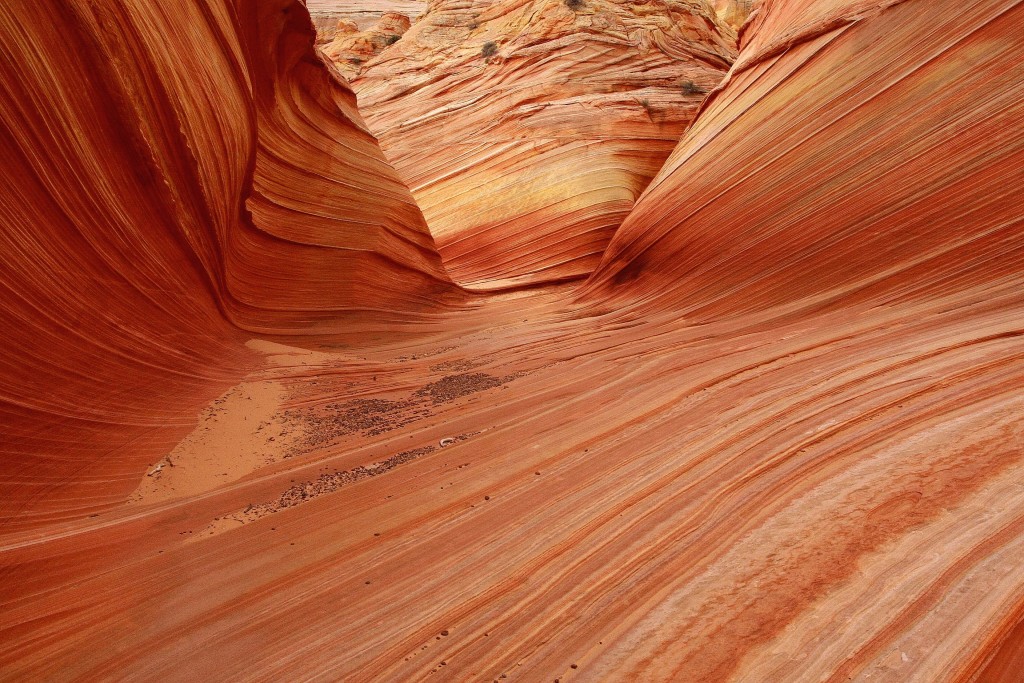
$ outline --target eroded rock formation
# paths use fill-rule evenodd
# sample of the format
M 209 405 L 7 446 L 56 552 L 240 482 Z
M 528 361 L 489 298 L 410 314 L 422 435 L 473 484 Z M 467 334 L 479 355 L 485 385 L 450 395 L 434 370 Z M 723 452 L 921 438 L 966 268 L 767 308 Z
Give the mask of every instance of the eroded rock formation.
M 356 25 L 346 25 L 343 31 L 340 25 L 334 39 L 324 47 L 324 53 L 339 69 L 348 80 L 355 77 L 363 64 L 382 52 L 385 48 L 396 43 L 412 24 L 406 15 L 395 12 L 386 12 L 372 28 L 365 31 L 352 30 Z
M 349 214 L 328 179 L 364 178 L 348 92 L 319 77 L 303 12 L 252 14 L 256 4 L 137 7 L 130 3 L 0 5 L 0 70 L 10 90 L 0 97 L 3 328 L 13 343 L 1 364 L 0 678 L 14 680 L 212 680 L 909 681 L 1018 683 L 1024 643 L 1024 205 L 1016 196 L 1024 163 L 1021 36 L 1024 3 L 1013 0 L 772 0 L 744 25 L 739 59 L 624 223 L 588 285 L 532 289 L 468 298 L 455 308 L 442 296 L 427 313 L 390 304 L 406 295 L 369 267 L 362 299 L 385 306 L 353 316 L 339 308 L 303 322 L 296 311 L 340 296 L 295 273 L 257 285 L 226 256 L 233 223 L 267 221 L 297 234 Z M 380 180 L 361 186 L 366 203 L 395 182 L 378 164 Z M 295 163 L 291 174 L 258 156 L 272 152 Z M 349 142 L 345 149 L 327 145 L 310 126 Z M 320 98 L 341 91 L 341 117 Z M 411 259 L 387 273 L 427 272 Z M 274 52 L 247 37 L 281 37 Z M 204 63 L 232 65 L 206 79 Z
M 1024 181 L 1024 136 L 1020 135 L 1022 69 L 1018 46 L 1006 37 L 1021 25 L 1017 8 L 995 0 L 970 3 L 971 11 L 955 9 L 964 3 L 877 2 L 769 2 L 725 83 L 706 102 L 698 118 L 613 239 L 591 286 L 612 297 L 657 292 L 677 310 L 699 319 L 786 305 L 844 306 L 854 300 L 895 302 L 1013 281 L 1020 276 L 1022 204 L 1011 189 Z
M 759 3 L 759 0 L 715 0 L 714 4 L 716 12 L 721 19 L 735 29 L 739 30 Z
M 400 41 L 363 70 L 356 84 L 361 108 L 387 155 L 415 194 L 452 276 L 461 283 L 489 287 L 577 278 L 590 272 L 611 235 L 690 122 L 704 94 L 718 83 L 732 59 L 732 35 L 703 0 L 678 0 L 640 4 L 615 0 L 543 0 L 469 3 L 438 0 Z
M 390 12 L 399 13 L 412 19 L 424 12 L 427 6 L 426 0 L 305 0 L 317 33 L 317 44 L 323 44 L 331 42 L 339 32 L 345 33 L 350 22 L 357 31 L 367 30 L 385 14 Z
M 301 4 L 287 0 L 215 4 L 107 3 L 6 3 L 0 10 L 1 68 L 7 86 L 0 95 L 3 227 L 0 237 L 4 255 L 0 317 L 7 350 L 0 388 L 4 418 L 2 500 L 5 516 L 45 501 L 73 479 L 88 490 L 74 495 L 76 505 L 100 505 L 134 485 L 126 479 L 111 483 L 100 474 L 123 466 L 109 457 L 108 429 L 119 430 L 124 443 L 158 431 L 166 419 L 160 406 L 224 382 L 219 363 L 244 355 L 236 330 L 305 334 L 357 324 L 362 310 L 377 316 L 410 315 L 437 309 L 451 288 L 418 208 L 362 123 L 349 87 L 313 56 L 313 29 Z

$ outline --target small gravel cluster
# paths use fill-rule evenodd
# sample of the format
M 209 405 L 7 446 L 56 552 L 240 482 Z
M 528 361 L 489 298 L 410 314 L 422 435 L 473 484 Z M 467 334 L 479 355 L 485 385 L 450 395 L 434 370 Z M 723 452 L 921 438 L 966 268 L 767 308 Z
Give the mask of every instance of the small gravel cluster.
M 417 390 L 413 395 L 420 397 L 429 397 L 434 404 L 446 403 L 470 394 L 500 386 L 504 383 L 504 379 L 485 373 L 462 373 L 460 374 L 448 375 Z
M 435 446 L 429 445 L 423 447 L 402 452 L 387 459 L 367 466 L 359 466 L 349 470 L 322 474 L 315 480 L 294 485 L 283 492 L 278 500 L 267 503 L 249 505 L 241 512 L 249 521 L 277 511 L 297 505 L 322 495 L 330 493 L 345 485 L 384 473 L 400 465 L 437 450 Z

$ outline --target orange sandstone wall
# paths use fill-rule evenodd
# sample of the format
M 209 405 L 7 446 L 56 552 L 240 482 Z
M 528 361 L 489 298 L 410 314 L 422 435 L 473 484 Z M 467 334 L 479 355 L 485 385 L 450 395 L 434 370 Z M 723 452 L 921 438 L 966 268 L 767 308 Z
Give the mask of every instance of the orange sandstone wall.
M 865 298 L 888 302 L 941 295 L 971 287 L 1021 286 L 1024 255 L 1024 204 L 1016 190 L 1024 181 L 1024 78 L 1024 4 L 999 0 L 877 2 L 778 0 L 764 4 L 725 83 L 708 100 L 694 124 L 613 239 L 588 289 L 612 297 L 654 299 L 698 318 L 795 303 L 816 306 Z
M 739 29 L 754 10 L 759 0 L 715 0 L 714 4 L 716 12 L 720 18 L 735 29 Z
M 706 93 L 720 82 L 734 55 L 734 33 L 704 0 L 639 3 L 616 0 L 509 0 L 497 3 L 437 1 L 396 44 L 365 65 L 354 83 L 363 113 L 387 155 L 415 194 L 453 279 L 467 285 L 494 287 L 583 277 L 594 268 L 611 235 L 682 135 Z
M 207 400 L 248 365 L 241 329 L 295 333 L 357 323 L 363 310 L 385 319 L 434 308 L 451 288 L 420 213 L 359 118 L 351 89 L 312 54 L 313 30 L 302 4 L 285 0 L 262 2 L 98 3 L 18 0 L 0 5 L 0 158 L 4 183 L 0 184 L 0 328 L 5 336 L 0 371 L 0 523 L 29 524 L 46 517 L 46 505 L 69 516 L 109 503 L 137 484 L 141 467 L 192 419 L 194 402 Z
M 694 124 L 616 234 L 588 288 L 591 294 L 671 307 L 697 319 L 783 305 L 824 307 L 867 299 L 885 303 L 940 296 L 970 288 L 1020 287 L 1024 274 L 1024 204 L 1017 189 L 1024 186 L 1024 65 L 1019 44 L 1024 26 L 1024 4 L 1005 0 L 867 1 L 775 0 L 765 3 L 745 31 L 743 49 L 722 87 L 708 99 Z

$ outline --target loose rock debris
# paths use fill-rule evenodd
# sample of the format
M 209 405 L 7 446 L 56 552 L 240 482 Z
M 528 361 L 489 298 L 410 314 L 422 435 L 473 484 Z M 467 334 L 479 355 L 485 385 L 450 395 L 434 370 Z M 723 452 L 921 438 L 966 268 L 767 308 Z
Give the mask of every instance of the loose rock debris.
M 348 435 L 357 434 L 366 437 L 377 436 L 433 415 L 432 406 L 447 403 L 471 394 L 502 386 L 527 373 L 521 372 L 501 377 L 484 373 L 460 373 L 447 375 L 418 389 L 408 399 L 360 398 L 342 402 L 335 402 L 313 408 L 293 409 L 283 412 L 286 423 L 300 425 L 303 437 L 285 457 L 295 457 L 313 448 L 323 446 Z

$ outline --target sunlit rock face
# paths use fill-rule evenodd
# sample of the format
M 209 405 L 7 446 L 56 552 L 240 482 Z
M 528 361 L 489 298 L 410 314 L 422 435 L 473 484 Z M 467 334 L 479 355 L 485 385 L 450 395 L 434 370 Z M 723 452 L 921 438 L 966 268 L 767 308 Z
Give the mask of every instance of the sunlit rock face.
M 706 101 L 699 117 L 614 237 L 589 288 L 610 297 L 642 295 L 699 318 L 794 304 L 825 306 L 853 299 L 890 303 L 1021 281 L 1023 203 L 1012 189 L 1024 182 L 1024 99 L 1019 95 L 1024 68 L 1015 34 L 1022 25 L 1019 6 L 996 1 L 876 2 L 767 1 L 745 30 L 743 50 L 721 88 Z
M 381 53 L 384 49 L 398 41 L 412 24 L 406 15 L 395 12 L 386 12 L 372 28 L 362 31 L 343 30 L 336 33 L 335 38 L 323 48 L 325 56 L 332 61 L 347 79 L 355 77 L 364 63 Z
M 8 86 L 0 93 L 3 288 L 0 289 L 0 326 L 6 331 L 0 404 L 7 433 L 3 441 L 2 507 L 33 504 L 73 507 L 99 505 L 127 484 L 117 458 L 100 456 L 111 429 L 121 434 L 120 442 L 150 437 L 166 424 L 160 405 L 171 397 L 187 401 L 223 376 L 217 364 L 237 365 L 249 355 L 238 345 L 238 330 L 304 333 L 356 325 L 366 311 L 401 316 L 437 309 L 451 287 L 417 206 L 357 114 L 353 92 L 313 55 L 313 28 L 301 5 L 287 1 L 150 3 L 17 3 L 0 6 L 1 71 Z M 46 473 L 46 486 L 63 490 L 63 476 L 89 469 L 73 506 L 19 486 L 21 469 Z
M 743 24 L 759 3 L 761 0 L 714 0 L 715 10 L 721 20 L 738 30 Z
M 451 276 L 461 283 L 485 287 L 556 281 L 584 276 L 593 268 L 610 236 L 685 130 L 706 92 L 716 86 L 733 58 L 733 33 L 703 0 L 638 3 L 613 0 L 513 0 L 496 3 L 437 1 L 400 41 L 364 67 L 355 83 L 366 121 L 422 208 Z

